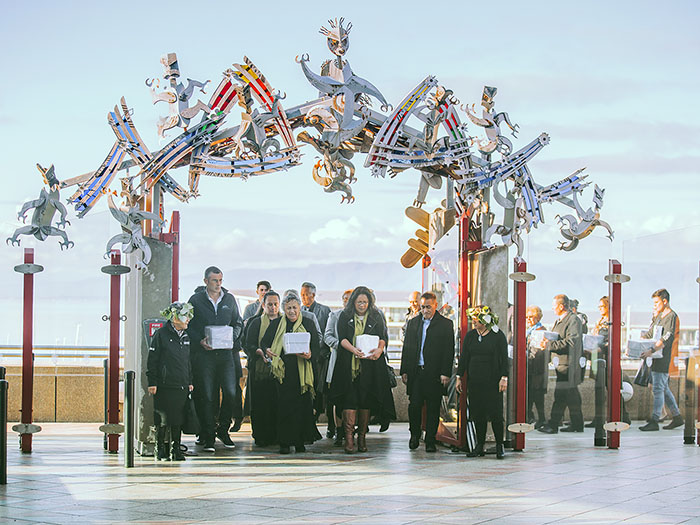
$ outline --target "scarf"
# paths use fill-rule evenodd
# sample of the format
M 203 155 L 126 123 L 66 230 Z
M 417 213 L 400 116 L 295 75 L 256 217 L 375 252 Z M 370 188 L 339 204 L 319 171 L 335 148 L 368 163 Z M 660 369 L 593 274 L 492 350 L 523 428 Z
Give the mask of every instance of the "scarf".
M 281 384 L 285 376 L 285 365 L 281 357 L 283 346 L 283 337 L 286 332 L 287 324 L 287 320 L 286 315 L 282 315 L 281 319 L 274 337 L 271 347 L 271 351 L 274 355 L 271 364 L 272 374 Z M 315 398 L 313 371 L 310 360 L 305 359 L 300 356 L 296 356 L 297 360 L 301 391 L 302 395 L 310 390 L 312 398 Z M 302 322 L 303 317 L 300 312 L 299 316 L 292 326 L 292 332 L 306 332 Z
M 258 357 L 255 363 L 255 379 L 260 380 L 269 379 L 271 374 L 271 370 L 266 359 Z M 264 313 L 261 317 L 260 328 L 258 336 L 258 347 L 259 349 L 263 337 L 270 323 L 270 318 Z M 265 352 L 264 348 L 262 352 Z
M 360 318 L 356 313 L 353 315 L 354 323 L 354 334 L 352 343 L 354 347 L 356 344 L 356 339 L 358 335 L 363 335 L 365 327 L 365 323 L 368 314 L 366 313 L 364 317 Z M 353 354 L 351 365 L 352 380 L 355 380 L 360 374 L 361 369 L 360 366 L 360 358 Z
M 538 330 L 542 327 L 543 327 L 542 323 L 538 321 L 536 324 L 526 329 L 526 337 L 530 338 L 529 337 L 530 335 L 533 331 Z

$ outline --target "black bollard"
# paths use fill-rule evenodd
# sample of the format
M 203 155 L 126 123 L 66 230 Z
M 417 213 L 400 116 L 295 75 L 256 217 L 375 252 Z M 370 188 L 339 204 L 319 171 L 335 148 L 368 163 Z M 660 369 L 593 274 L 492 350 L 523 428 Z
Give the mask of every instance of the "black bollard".
M 108 420 L 109 386 L 108 388 L 109 380 L 109 360 L 104 358 L 103 362 L 104 378 L 104 422 L 105 426 L 108 422 Z M 103 445 L 105 451 L 108 447 L 108 438 L 105 432 L 103 435 Z
M 602 426 L 606 420 L 606 384 L 607 372 L 605 359 L 596 359 L 597 368 L 594 391 L 595 405 L 595 413 L 594 420 L 595 424 L 594 431 L 594 446 L 606 446 L 606 432 Z
M 0 380 L 0 485 L 7 485 L 7 430 L 8 408 L 8 395 L 9 383 L 4 379 L 5 375 L 5 368 L 0 366 L 3 379 Z
M 696 391 L 695 384 L 692 380 L 688 378 L 688 374 L 689 358 L 685 358 L 685 365 L 685 411 L 684 444 L 694 444 L 696 431 L 695 424 L 695 417 Z
M 134 403 L 135 381 L 135 371 L 125 371 L 124 398 L 124 422 L 125 428 L 124 451 L 125 467 L 130 468 L 134 466 L 134 432 L 135 428 L 134 421 Z
M 6 368 L 1 366 L 0 367 L 0 380 L 5 380 L 6 378 Z

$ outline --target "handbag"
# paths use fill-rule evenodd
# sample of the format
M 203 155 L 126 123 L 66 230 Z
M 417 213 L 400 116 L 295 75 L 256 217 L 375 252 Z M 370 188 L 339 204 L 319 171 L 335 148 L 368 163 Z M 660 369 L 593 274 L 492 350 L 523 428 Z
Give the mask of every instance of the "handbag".
M 389 383 L 391 388 L 395 388 L 396 387 L 398 383 L 396 378 L 395 371 L 391 365 L 387 364 L 387 371 L 389 379 Z
M 647 363 L 646 359 L 642 359 L 642 362 L 633 381 L 637 385 L 644 387 L 648 386 L 650 382 L 651 378 L 651 370 Z
M 183 434 L 192 435 L 200 434 L 200 426 L 193 398 L 191 393 L 189 393 L 186 400 L 184 408 L 184 415 L 182 429 L 181 428 Z

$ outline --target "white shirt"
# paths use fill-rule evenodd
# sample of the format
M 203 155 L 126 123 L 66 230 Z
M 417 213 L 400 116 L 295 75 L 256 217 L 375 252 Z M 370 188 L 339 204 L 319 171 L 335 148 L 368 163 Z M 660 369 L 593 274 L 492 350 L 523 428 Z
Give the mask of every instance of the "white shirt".
M 223 298 L 224 294 L 223 290 L 221 290 L 218 298 L 216 301 L 212 299 L 208 292 L 207 296 L 209 300 L 212 304 L 216 314 L 217 312 L 219 303 L 220 303 Z
M 418 364 L 420 366 L 424 366 L 424 362 L 423 349 L 427 334 L 427 330 L 431 322 L 432 318 L 430 319 L 423 318 L 421 346 L 419 355 Z

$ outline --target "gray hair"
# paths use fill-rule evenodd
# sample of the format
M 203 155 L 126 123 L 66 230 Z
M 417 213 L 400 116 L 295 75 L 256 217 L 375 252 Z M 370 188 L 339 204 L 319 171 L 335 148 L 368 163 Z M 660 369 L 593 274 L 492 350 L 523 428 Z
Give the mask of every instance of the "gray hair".
M 287 298 L 289 295 L 297 297 L 298 300 L 300 300 L 300 295 L 298 291 L 294 289 L 288 289 L 284 291 L 283 296 L 283 300 Z
M 307 288 L 309 289 L 311 293 L 316 294 L 316 287 L 313 283 L 309 282 L 303 282 L 300 288 L 303 289 L 303 288 Z
M 282 305 L 283 309 L 289 302 L 295 301 L 300 304 L 301 304 L 301 300 L 299 296 L 296 292 L 295 290 L 287 290 L 282 300 Z

